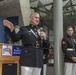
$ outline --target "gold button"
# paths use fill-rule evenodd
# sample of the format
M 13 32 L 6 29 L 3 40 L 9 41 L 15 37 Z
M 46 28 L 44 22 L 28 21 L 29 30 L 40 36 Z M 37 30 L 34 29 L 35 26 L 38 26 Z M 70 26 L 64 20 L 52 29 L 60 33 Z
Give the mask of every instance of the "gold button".
M 26 51 L 25 51 L 26 53 L 28 52 Z

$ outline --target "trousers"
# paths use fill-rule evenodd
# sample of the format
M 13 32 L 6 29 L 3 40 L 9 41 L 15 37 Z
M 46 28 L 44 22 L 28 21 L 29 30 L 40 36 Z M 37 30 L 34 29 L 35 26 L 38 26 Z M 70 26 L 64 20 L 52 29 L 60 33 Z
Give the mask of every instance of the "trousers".
M 47 64 L 44 64 L 43 67 L 43 75 L 46 75 L 47 68 Z
M 64 72 L 65 75 L 76 75 L 76 63 L 65 63 Z
M 22 66 L 21 67 L 21 75 L 40 75 L 41 73 L 41 68 L 30 67 Z

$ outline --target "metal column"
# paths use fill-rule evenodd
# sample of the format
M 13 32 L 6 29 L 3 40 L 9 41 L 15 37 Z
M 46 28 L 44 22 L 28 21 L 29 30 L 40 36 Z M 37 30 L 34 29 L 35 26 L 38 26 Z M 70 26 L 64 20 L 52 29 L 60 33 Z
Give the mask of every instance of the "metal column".
M 63 69 L 63 60 L 61 46 L 61 42 L 63 35 L 63 17 L 62 4 L 62 0 L 53 0 L 53 18 L 54 32 L 54 61 L 55 59 L 54 64 L 54 72 L 55 74 L 53 75 L 64 75 L 63 72 L 64 72 Z

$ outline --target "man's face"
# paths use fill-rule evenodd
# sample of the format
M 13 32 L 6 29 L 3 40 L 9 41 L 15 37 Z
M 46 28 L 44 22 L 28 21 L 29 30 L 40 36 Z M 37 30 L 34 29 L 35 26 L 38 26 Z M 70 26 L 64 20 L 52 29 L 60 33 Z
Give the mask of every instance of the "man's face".
M 39 20 L 40 18 L 39 14 L 33 14 L 30 18 L 30 23 L 34 26 L 38 25 L 39 24 Z
M 66 32 L 68 34 L 66 35 L 72 36 L 73 32 L 73 28 L 68 28 Z

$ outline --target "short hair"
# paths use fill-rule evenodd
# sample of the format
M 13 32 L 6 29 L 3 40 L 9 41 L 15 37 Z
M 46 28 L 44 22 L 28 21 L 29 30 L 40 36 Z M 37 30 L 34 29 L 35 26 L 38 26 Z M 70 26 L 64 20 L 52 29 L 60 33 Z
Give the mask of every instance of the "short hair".
M 39 13 L 35 12 L 33 13 L 32 14 L 31 12 L 30 17 L 33 15 L 39 14 L 40 15 Z
M 69 26 L 65 29 L 68 30 L 70 28 L 74 29 L 73 28 L 72 26 Z

